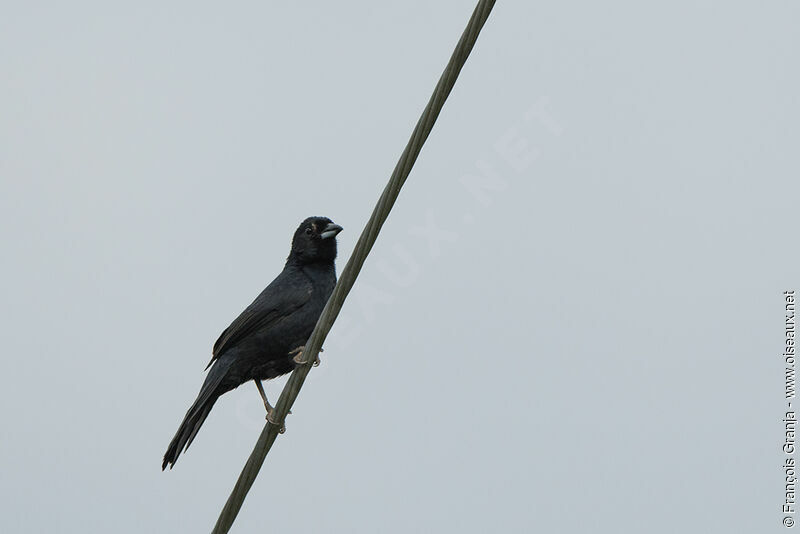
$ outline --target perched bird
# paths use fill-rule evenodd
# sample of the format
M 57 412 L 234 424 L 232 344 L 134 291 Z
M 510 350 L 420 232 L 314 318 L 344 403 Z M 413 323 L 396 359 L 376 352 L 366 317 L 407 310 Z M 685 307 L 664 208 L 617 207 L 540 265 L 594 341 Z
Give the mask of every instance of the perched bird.
M 324 217 L 310 217 L 302 222 L 294 234 L 290 253 L 283 270 L 239 316 L 223 331 L 212 350 L 212 358 L 206 369 L 210 369 L 196 399 L 187 412 L 179 428 L 168 447 L 163 459 L 162 470 L 169 465 L 172 469 L 180 454 L 190 445 L 218 398 L 223 394 L 250 380 L 254 381 L 264 402 L 269 420 L 273 409 L 266 398 L 261 381 L 277 377 L 292 371 L 301 356 L 304 344 L 309 337 L 336 283 L 335 260 L 337 253 L 336 236 L 343 228 Z

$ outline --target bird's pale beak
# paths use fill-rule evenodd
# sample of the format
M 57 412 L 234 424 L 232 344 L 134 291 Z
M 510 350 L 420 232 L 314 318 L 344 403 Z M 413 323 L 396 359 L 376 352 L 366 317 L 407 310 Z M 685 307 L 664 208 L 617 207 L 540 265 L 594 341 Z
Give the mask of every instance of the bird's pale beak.
M 320 236 L 322 239 L 326 239 L 334 237 L 344 229 L 342 227 L 334 223 L 329 223 L 324 229 Z

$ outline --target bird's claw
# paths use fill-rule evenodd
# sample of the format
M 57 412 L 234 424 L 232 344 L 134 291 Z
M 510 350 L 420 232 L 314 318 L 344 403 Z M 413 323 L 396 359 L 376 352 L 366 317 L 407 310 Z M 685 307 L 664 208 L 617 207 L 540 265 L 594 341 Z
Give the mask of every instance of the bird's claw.
M 293 360 L 296 364 L 306 364 L 310 361 L 301 358 L 303 354 L 305 347 L 301 346 L 297 348 L 290 351 L 289 355 L 294 355 Z M 314 367 L 320 366 L 321 361 L 318 354 L 317 355 L 313 363 Z M 321 347 L 319 350 L 320 353 L 324 351 Z
M 266 404 L 265 407 L 267 412 L 267 416 L 269 416 L 269 415 L 275 408 L 270 405 Z M 286 414 L 291 415 L 293 411 L 289 410 Z
M 273 425 L 278 426 L 279 426 L 279 428 L 278 432 L 281 434 L 285 433 L 286 430 L 285 423 L 280 424 L 274 421 L 272 417 L 273 413 L 274 413 L 274 409 L 267 413 L 266 418 L 267 422 Z

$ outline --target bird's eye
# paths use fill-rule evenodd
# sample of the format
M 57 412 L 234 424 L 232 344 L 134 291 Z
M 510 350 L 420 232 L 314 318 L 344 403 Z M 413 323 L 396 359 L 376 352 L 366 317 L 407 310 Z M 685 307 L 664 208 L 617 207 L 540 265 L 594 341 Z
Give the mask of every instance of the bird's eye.
M 307 235 L 311 235 L 312 233 L 312 229 L 309 227 L 308 226 L 305 230 L 305 234 Z

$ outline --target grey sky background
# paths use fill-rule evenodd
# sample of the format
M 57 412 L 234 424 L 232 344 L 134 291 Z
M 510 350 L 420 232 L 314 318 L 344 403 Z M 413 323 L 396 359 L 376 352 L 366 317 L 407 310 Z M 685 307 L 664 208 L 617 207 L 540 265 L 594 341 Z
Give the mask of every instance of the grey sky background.
M 322 366 L 313 370 L 232 532 L 770 532 L 782 530 L 783 290 L 798 288 L 797 204 L 800 36 L 797 2 L 498 2 L 325 347 Z M 472 0 L 432 2 L 140 2 L 124 6 L 101 2 L 4 2 L 0 24 L 0 208 L 3 368 L 0 396 L 0 530 L 4 532 L 209 532 L 263 425 L 263 409 L 254 386 L 246 385 L 220 399 L 189 451 L 170 473 L 159 470 L 163 452 L 199 388 L 214 339 L 283 267 L 294 227 L 308 215 L 326 215 L 346 228 L 339 238 L 341 270 L 475 4 Z M 284 380 L 267 385 L 276 398 Z

